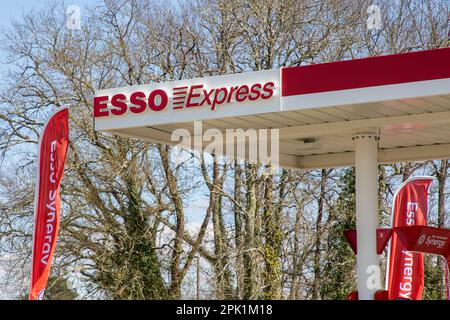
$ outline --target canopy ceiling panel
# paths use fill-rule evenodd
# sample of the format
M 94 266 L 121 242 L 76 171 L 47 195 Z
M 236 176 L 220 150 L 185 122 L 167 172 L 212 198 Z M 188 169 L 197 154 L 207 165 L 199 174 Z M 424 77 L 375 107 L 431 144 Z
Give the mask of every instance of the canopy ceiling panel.
M 175 145 L 177 140 L 171 141 L 172 131 L 182 128 L 194 133 L 194 120 L 201 120 L 202 134 L 207 134 L 207 129 L 217 129 L 224 132 L 228 129 L 278 129 L 280 140 L 280 166 L 296 168 L 312 168 L 350 166 L 354 164 L 352 135 L 366 129 L 379 132 L 379 162 L 405 161 L 450 158 L 450 48 L 432 50 L 287 68 L 258 72 L 170 82 L 143 86 L 101 90 L 96 93 L 96 99 L 104 99 L 104 105 L 94 99 L 94 119 L 96 129 L 104 132 Z M 152 110 L 137 114 L 131 112 L 131 95 L 139 90 L 150 97 L 152 90 L 163 88 L 167 93 L 167 108 L 156 112 Z M 128 111 L 118 116 L 111 113 L 120 109 L 112 101 L 115 95 L 123 93 Z M 175 100 L 180 84 L 184 85 L 187 102 L 183 105 Z M 191 97 L 203 100 L 204 104 L 188 102 Z M 223 100 L 218 93 L 222 89 L 228 97 Z M 214 106 L 214 99 L 225 101 Z M 211 104 L 204 98 L 209 95 Z

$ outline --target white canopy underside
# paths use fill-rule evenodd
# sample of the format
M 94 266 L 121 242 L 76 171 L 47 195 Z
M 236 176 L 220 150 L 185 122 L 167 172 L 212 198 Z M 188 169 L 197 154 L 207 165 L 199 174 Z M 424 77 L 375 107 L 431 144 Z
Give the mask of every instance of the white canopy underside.
M 202 121 L 203 131 L 213 127 L 222 131 L 233 128 L 249 129 L 278 128 L 280 137 L 280 163 L 281 167 L 310 169 L 328 167 L 352 166 L 354 162 L 352 135 L 362 128 L 376 128 L 380 132 L 379 149 L 379 162 L 384 163 L 400 161 L 418 161 L 434 159 L 450 158 L 450 94 L 366 103 L 297 110 L 208 120 Z M 185 128 L 193 133 L 193 121 L 170 124 L 127 128 L 116 132 L 112 130 L 108 132 L 168 144 L 176 144 L 170 140 L 172 132 L 178 128 Z M 305 144 L 303 138 L 315 142 Z

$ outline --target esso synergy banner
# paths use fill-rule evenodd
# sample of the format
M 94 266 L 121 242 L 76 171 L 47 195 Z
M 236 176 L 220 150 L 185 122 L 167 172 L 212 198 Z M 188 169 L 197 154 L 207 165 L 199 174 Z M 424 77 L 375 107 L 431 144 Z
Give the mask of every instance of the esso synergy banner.
M 93 103 L 93 112 L 96 130 L 110 130 L 134 127 L 201 120 L 281 111 L 280 98 L 280 70 L 268 70 L 255 72 L 235 74 L 151 84 L 101 90 L 96 91 Z
M 450 229 L 444 228 L 438 228 L 427 226 L 411 226 L 407 227 L 396 227 L 394 231 L 408 251 L 412 251 L 430 254 L 439 255 L 443 258 L 443 266 L 445 274 L 446 291 L 448 300 L 450 299 L 449 272 L 448 264 L 450 259 Z
M 388 260 L 388 271 L 386 280 L 389 294 L 389 300 L 403 299 L 414 300 L 421 300 L 424 287 L 424 266 L 423 253 L 408 252 L 394 231 L 391 241 Z M 427 223 L 428 201 L 428 189 L 433 181 L 433 177 L 416 177 L 406 180 L 396 193 L 394 199 L 392 213 L 392 228 L 411 226 L 425 226 Z
M 39 151 L 37 161 L 37 175 L 35 201 L 35 224 L 33 238 L 33 245 L 31 279 L 31 287 L 29 297 L 30 300 L 41 300 L 44 294 L 51 266 L 52 259 L 56 244 L 60 218 L 60 198 L 59 189 L 63 174 L 65 161 L 68 148 L 69 138 L 68 113 L 68 108 L 59 108 L 50 118 L 44 128 L 39 141 Z

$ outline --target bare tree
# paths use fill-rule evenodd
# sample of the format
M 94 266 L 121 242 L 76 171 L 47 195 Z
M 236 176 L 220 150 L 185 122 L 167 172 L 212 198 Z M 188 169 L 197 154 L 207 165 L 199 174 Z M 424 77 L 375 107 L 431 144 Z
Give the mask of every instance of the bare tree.
M 449 6 L 446 0 L 377 1 L 382 13 L 382 27 L 374 30 L 367 29 L 367 8 L 372 1 L 268 0 L 199 0 L 193 3 L 174 3 L 151 0 L 107 0 L 91 4 L 91 10 L 83 10 L 82 30 L 66 30 L 63 2 L 49 2 L 41 9 L 27 13 L 2 34 L 1 47 L 8 71 L 3 74 L 0 96 L 0 263 L 5 270 L 4 285 L 21 297 L 27 291 L 30 260 L 36 150 L 39 133 L 51 109 L 70 104 L 71 143 L 62 189 L 62 219 L 53 272 L 56 285 L 77 274 L 80 278 L 79 298 L 143 299 L 184 298 L 183 286 L 190 277 L 196 255 L 201 258 L 201 279 L 212 279 L 201 283 L 202 295 L 209 298 L 268 299 L 341 298 L 350 287 L 352 276 L 342 279 L 342 274 L 350 274 L 354 263 L 342 238 L 341 229 L 352 224 L 351 202 L 351 173 L 343 169 L 303 172 L 284 170 L 267 171 L 266 164 L 226 160 L 184 150 L 183 161 L 174 161 L 176 150 L 170 147 L 96 132 L 92 124 L 92 99 L 97 89 L 290 66 L 449 46 Z M 431 221 L 445 227 L 447 161 L 395 164 L 382 167 L 380 180 L 381 222 L 387 221 L 389 202 L 398 183 L 420 170 L 435 174 L 439 179 L 438 213 Z M 194 209 L 199 221 L 192 228 L 192 203 L 198 201 L 200 194 L 206 199 L 203 207 Z M 337 259 L 336 252 L 342 253 L 345 259 Z M 436 297 L 433 290 L 427 297 Z

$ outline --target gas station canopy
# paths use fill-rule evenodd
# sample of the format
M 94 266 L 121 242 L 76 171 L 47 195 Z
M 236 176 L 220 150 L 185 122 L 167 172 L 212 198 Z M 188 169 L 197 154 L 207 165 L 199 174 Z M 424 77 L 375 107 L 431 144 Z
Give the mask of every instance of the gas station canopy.
M 168 144 L 178 144 L 171 139 L 174 130 L 184 128 L 192 135 L 201 135 L 204 141 L 209 129 L 219 129 L 222 133 L 229 129 L 279 129 L 279 165 L 290 168 L 314 168 L 355 166 L 356 207 L 358 299 L 373 299 L 381 285 L 372 285 L 372 268 L 380 265 L 377 250 L 378 205 L 378 163 L 450 158 L 450 48 L 432 50 L 352 60 L 246 73 L 176 81 L 113 89 L 99 90 L 94 98 L 94 118 L 96 130 Z M 202 132 L 196 132 L 195 121 L 202 120 Z
M 176 128 L 184 128 L 193 132 L 193 120 L 202 120 L 203 131 L 213 127 L 223 131 L 233 128 L 250 129 L 279 128 L 280 165 L 289 168 L 315 168 L 349 166 L 354 165 L 354 149 L 353 134 L 366 128 L 379 135 L 378 163 L 450 158 L 450 48 L 439 49 L 287 68 L 176 81 L 102 90 L 97 91 L 94 101 L 94 114 L 96 130 L 173 145 L 171 134 Z

